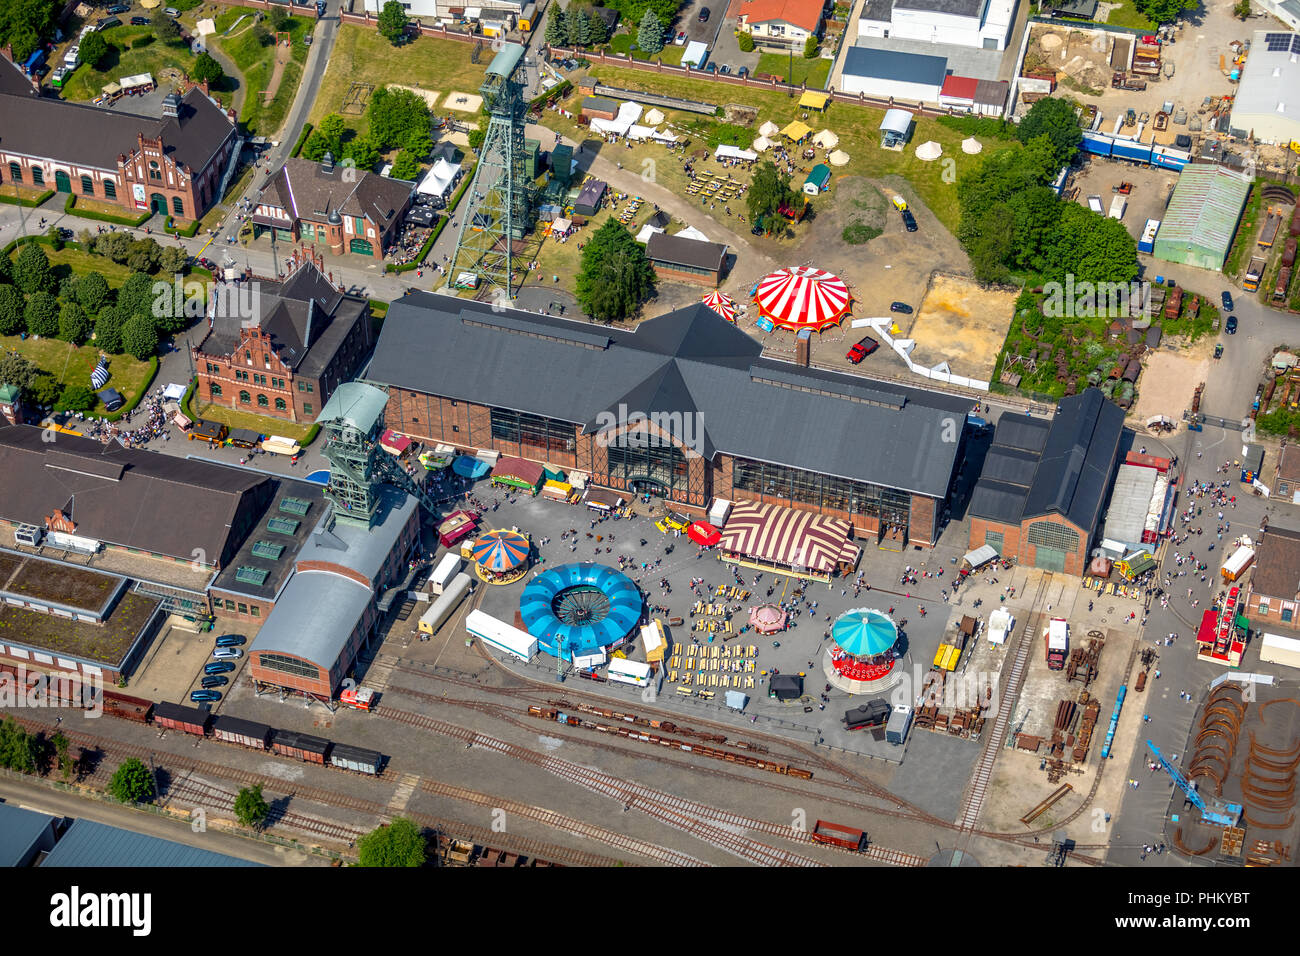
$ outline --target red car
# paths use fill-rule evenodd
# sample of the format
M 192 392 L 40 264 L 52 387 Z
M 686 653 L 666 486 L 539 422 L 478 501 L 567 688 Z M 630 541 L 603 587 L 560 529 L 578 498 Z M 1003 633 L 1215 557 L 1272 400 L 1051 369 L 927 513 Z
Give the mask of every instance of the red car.
M 874 339 L 870 337 L 866 337 L 853 345 L 846 354 L 847 359 L 854 364 L 858 364 L 866 357 L 871 354 L 879 347 L 879 343 Z

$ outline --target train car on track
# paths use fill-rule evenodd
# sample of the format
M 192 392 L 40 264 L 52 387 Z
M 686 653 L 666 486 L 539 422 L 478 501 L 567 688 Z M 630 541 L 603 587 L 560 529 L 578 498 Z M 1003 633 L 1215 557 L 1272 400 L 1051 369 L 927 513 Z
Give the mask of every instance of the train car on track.
M 157 726 L 177 730 L 197 736 L 205 736 L 212 716 L 209 712 L 195 708 L 160 701 L 154 707 L 154 722 Z
M 330 741 L 310 735 L 277 729 L 272 736 L 272 748 L 275 753 L 304 761 L 322 765 L 326 765 L 326 756 L 331 745 Z
M 330 765 L 341 769 L 373 776 L 381 775 L 384 756 L 377 752 L 366 749 L 340 744 L 334 744 L 330 753 Z
M 273 731 L 271 726 L 240 718 L 222 715 L 214 718 L 212 722 L 212 736 L 219 740 L 257 750 L 267 750 Z
M 868 845 L 868 835 L 865 831 L 818 819 L 810 835 L 811 839 L 817 843 L 829 845 L 856 852 L 864 852 Z
M 105 714 L 139 722 L 148 723 L 153 716 L 154 702 L 105 690 L 102 694 L 102 707 Z

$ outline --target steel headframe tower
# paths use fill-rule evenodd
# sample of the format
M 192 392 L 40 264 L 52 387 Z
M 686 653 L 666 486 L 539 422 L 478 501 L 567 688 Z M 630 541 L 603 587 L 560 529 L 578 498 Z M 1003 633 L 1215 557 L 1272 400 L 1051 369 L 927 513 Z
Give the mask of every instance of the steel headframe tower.
M 480 90 L 489 114 L 489 123 L 461 219 L 456 249 L 447 276 L 448 287 L 455 288 L 462 272 L 477 275 L 480 290 L 490 298 L 513 297 L 513 241 L 523 237 L 533 222 L 533 189 L 526 170 L 525 125 L 527 108 L 521 64 L 526 49 L 518 44 L 505 44 L 492 60 Z

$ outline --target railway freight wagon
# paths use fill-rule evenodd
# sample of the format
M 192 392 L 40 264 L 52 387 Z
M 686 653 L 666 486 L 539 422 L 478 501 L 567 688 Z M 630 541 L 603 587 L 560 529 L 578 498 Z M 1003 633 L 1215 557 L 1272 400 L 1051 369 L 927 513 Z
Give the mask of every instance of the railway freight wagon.
M 270 739 L 274 731 L 270 726 L 240 718 L 222 715 L 214 718 L 212 724 L 212 734 L 215 739 L 258 750 L 266 750 Z
M 212 718 L 210 712 L 166 702 L 158 702 L 154 708 L 154 723 L 159 726 L 180 731 L 201 737 L 206 736 L 208 725 Z
M 310 735 L 291 731 L 275 730 L 272 739 L 272 749 L 275 753 L 319 765 L 326 765 L 326 756 L 330 746 L 330 741 Z
M 144 723 L 148 723 L 152 719 L 155 706 L 154 702 L 119 694 L 105 690 L 102 695 L 102 707 L 105 714 Z
M 340 769 L 375 776 L 380 774 L 384 758 L 380 753 L 362 748 L 339 744 L 334 744 L 330 752 L 330 765 Z

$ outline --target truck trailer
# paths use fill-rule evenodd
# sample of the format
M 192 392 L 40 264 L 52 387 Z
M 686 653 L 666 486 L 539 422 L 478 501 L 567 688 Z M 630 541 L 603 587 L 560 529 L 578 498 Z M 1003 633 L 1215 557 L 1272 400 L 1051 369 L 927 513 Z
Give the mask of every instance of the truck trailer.
M 1054 618 L 1049 623 L 1044 633 L 1046 650 L 1046 659 L 1049 669 L 1060 670 L 1064 668 L 1069 649 L 1068 638 L 1068 623 L 1065 619 Z
M 1264 271 L 1266 267 L 1267 259 L 1263 256 L 1253 256 L 1250 260 L 1242 281 L 1242 287 L 1244 291 L 1251 292 L 1257 291 Z

